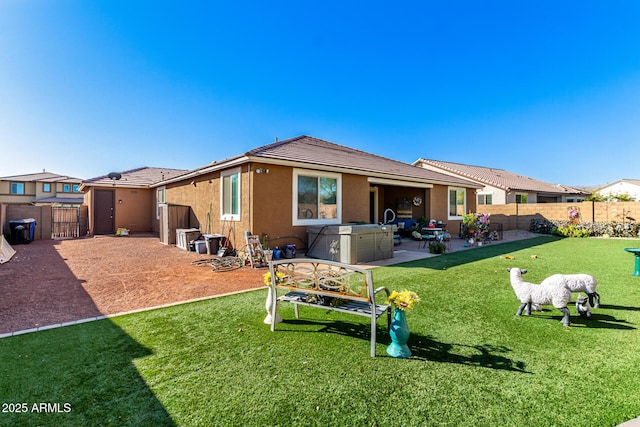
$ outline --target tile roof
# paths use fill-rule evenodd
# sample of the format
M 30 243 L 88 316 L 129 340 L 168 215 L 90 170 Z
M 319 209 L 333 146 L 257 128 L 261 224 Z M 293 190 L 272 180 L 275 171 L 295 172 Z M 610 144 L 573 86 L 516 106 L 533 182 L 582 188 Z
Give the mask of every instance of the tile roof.
M 422 163 L 447 172 L 456 174 L 469 179 L 488 185 L 500 188 L 506 191 L 527 191 L 545 193 L 568 194 L 590 194 L 581 190 L 567 186 L 558 184 L 554 184 L 538 180 L 501 169 L 478 166 L 420 158 L 412 164 L 417 165 Z
M 74 197 L 76 198 L 68 197 L 50 197 L 48 198 L 38 199 L 33 202 L 36 203 L 53 203 L 74 204 L 83 204 L 84 200 L 83 197 Z
M 142 167 L 136 169 L 120 172 L 121 178 L 114 181 L 107 175 L 100 176 L 83 181 L 82 187 L 89 186 L 108 186 L 129 187 L 146 188 L 155 183 L 168 179 L 174 178 L 187 172 L 187 170 L 149 167 Z
M 253 149 L 245 153 L 246 157 L 267 162 L 273 160 L 289 162 L 312 168 L 327 167 L 351 171 L 356 174 L 366 174 L 389 178 L 434 183 L 455 184 L 467 186 L 477 186 L 472 182 L 464 178 L 455 177 L 413 166 L 409 164 L 312 137 L 306 136 L 300 136 Z
M 44 171 L 41 173 L 36 173 L 30 174 L 0 177 L 0 180 L 5 181 L 37 182 L 48 182 L 77 183 L 81 182 L 81 178 L 75 178 Z
M 638 186 L 640 186 L 640 180 L 636 179 L 620 179 L 613 182 L 609 183 L 605 185 L 599 186 L 595 188 L 595 191 L 601 191 L 610 187 L 612 187 L 623 183 Z

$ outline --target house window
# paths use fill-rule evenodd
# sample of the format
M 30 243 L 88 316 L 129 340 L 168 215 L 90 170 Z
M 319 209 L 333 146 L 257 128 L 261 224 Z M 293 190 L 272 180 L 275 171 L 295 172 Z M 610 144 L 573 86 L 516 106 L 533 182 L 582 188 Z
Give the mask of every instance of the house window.
M 159 208 L 160 204 L 164 204 L 166 200 L 165 191 L 165 187 L 162 187 L 157 189 L 156 194 L 156 199 L 157 203 L 156 204 L 156 215 L 157 219 L 160 219 L 160 210 Z
M 491 205 L 492 203 L 492 194 L 478 194 L 477 197 L 477 204 L 480 205 Z
M 68 184 L 64 184 L 63 187 L 63 192 L 67 193 L 71 191 L 71 186 Z
M 334 224 L 339 224 L 341 221 L 341 175 L 330 173 L 301 170 L 294 170 L 293 179 L 293 225 Z
M 16 195 L 21 195 L 25 194 L 25 184 L 23 183 L 11 183 L 10 193 Z
M 449 199 L 448 203 L 449 207 L 449 219 L 461 219 L 464 214 L 466 210 L 466 193 L 465 189 L 461 188 L 449 188 Z
M 527 202 L 527 194 L 516 194 L 516 203 L 521 204 L 526 204 Z
M 240 174 L 240 169 L 238 168 L 232 170 L 223 172 L 221 174 L 221 219 L 225 220 L 240 221 L 240 199 L 241 195 Z
M 73 187 L 73 191 L 74 193 L 78 193 L 79 191 L 79 186 L 78 184 L 74 184 Z
M 51 191 L 51 184 L 49 183 L 43 183 L 42 186 L 42 191 L 46 193 L 50 193 Z

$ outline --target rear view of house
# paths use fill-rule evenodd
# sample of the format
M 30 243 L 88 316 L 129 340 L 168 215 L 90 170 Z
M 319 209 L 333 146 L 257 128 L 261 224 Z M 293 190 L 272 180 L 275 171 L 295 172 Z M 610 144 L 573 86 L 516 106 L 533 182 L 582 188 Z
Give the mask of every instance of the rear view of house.
M 191 211 L 190 227 L 197 227 L 204 233 L 216 233 L 228 236 L 235 245 L 241 244 L 245 230 L 258 235 L 271 247 L 293 243 L 301 247 L 306 247 L 308 227 L 337 225 L 346 223 L 375 224 L 396 218 L 396 223 L 402 219 L 409 223 L 421 217 L 443 221 L 456 230 L 464 212 L 475 210 L 475 191 L 482 186 L 466 179 L 417 167 L 401 162 L 308 136 L 301 136 L 256 148 L 236 157 L 212 163 L 182 175 L 166 179 L 150 186 L 155 190 L 157 204 L 188 206 Z

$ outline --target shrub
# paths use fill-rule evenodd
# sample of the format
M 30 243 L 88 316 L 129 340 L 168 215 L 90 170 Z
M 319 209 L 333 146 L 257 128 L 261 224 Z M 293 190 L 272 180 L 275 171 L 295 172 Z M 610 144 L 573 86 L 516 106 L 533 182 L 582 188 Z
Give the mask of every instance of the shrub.
M 446 252 L 446 244 L 442 242 L 430 242 L 429 245 L 429 252 L 432 253 L 437 254 L 441 254 Z
M 530 231 L 543 234 L 553 234 L 568 237 L 587 237 L 591 236 L 600 237 L 613 237 L 636 238 L 640 237 L 640 223 L 636 222 L 627 222 L 623 223 L 617 222 L 581 222 L 577 224 L 570 224 L 566 221 L 562 221 L 541 219 L 531 219 Z
M 584 228 L 574 224 L 571 224 L 567 226 L 560 226 L 555 228 L 553 233 L 565 237 L 589 237 L 590 233 L 589 229 Z

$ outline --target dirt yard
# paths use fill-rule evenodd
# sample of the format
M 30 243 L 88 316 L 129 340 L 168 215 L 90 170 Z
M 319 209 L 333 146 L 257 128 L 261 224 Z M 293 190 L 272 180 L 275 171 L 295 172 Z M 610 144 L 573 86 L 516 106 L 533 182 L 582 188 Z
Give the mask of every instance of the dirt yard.
M 211 258 L 211 256 L 185 251 L 175 247 L 160 244 L 156 236 L 133 236 L 124 237 L 100 237 L 70 240 L 38 240 L 26 245 L 14 245 L 16 253 L 10 261 L 0 265 L 0 334 L 56 324 L 103 315 L 107 315 L 214 296 L 231 292 L 263 287 L 262 275 L 267 270 L 247 267 L 225 272 L 213 272 L 211 267 L 192 265 L 193 261 Z

